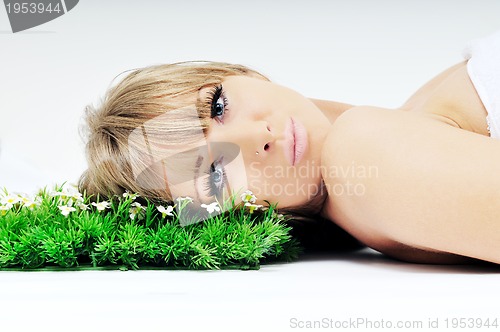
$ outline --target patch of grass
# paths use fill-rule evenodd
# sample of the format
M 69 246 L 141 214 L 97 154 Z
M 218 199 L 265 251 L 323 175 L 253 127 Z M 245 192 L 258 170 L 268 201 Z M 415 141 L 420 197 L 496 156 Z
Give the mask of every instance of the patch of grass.
M 285 217 L 277 213 L 274 206 L 247 209 L 235 206 L 233 201 L 223 203 L 232 205 L 224 208 L 222 213 L 186 225 L 182 224 L 182 208 L 194 203 L 186 199 L 177 201 L 181 208 L 175 210 L 166 206 L 162 208 L 145 199 L 138 201 L 135 195 L 128 194 L 105 201 L 90 202 L 90 198 L 69 187 L 60 186 L 51 190 L 43 189 L 33 198 L 12 194 L 5 190 L 0 195 L 0 269 L 17 270 L 135 269 L 258 269 L 260 264 L 279 261 L 286 262 L 297 258 L 302 249 L 299 244 L 289 233 L 290 227 L 285 224 Z

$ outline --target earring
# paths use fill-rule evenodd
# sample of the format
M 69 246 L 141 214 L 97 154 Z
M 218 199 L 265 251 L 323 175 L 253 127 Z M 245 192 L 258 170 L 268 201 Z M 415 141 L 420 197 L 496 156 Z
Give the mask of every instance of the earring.
M 256 155 L 260 154 L 258 153 L 260 152 L 256 152 Z

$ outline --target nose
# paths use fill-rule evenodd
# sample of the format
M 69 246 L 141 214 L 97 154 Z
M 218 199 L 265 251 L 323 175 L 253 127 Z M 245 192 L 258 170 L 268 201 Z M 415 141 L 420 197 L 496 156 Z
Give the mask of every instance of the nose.
M 270 124 L 266 121 L 261 120 L 261 121 L 246 123 L 244 127 L 232 128 L 231 141 L 238 145 L 242 150 L 245 155 L 251 158 L 259 157 L 260 158 L 266 156 L 271 150 L 276 139 L 272 131 Z
M 271 144 L 274 143 L 275 139 L 270 127 L 269 124 L 265 123 L 265 129 L 262 129 L 263 134 L 258 139 L 257 137 L 255 145 L 256 147 L 256 153 L 257 155 L 261 153 L 267 152 L 269 149 Z
M 254 154 L 260 157 L 264 157 L 268 152 L 275 140 L 275 138 L 268 123 L 264 121 L 257 121 L 253 127 L 249 128 L 247 133 L 245 135 L 247 138 L 247 144 L 242 145 L 242 149 L 245 149 L 248 154 Z

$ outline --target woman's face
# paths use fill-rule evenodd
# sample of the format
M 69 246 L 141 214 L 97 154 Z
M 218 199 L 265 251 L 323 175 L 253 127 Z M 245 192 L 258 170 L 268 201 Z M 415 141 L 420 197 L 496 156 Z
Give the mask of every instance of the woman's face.
M 236 202 L 240 201 L 240 194 L 245 190 L 251 190 L 257 198 L 257 204 L 263 204 L 265 200 L 282 208 L 305 204 L 315 196 L 321 188 L 320 158 L 322 146 L 330 123 L 320 109 L 308 99 L 292 90 L 265 80 L 249 76 L 228 76 L 219 87 L 207 87 L 200 90 L 197 97 L 202 101 L 208 101 L 211 108 L 211 121 L 206 139 L 208 153 L 204 155 L 200 154 L 195 163 L 196 169 L 191 180 L 169 186 L 174 198 L 181 196 L 189 196 L 202 203 L 209 204 L 222 194 L 227 198 L 228 190 L 236 196 Z

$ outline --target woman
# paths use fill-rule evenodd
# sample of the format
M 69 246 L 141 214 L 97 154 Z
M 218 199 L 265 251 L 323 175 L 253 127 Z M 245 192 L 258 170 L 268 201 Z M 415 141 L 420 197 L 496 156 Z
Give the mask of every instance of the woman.
M 495 171 L 500 165 L 500 144 L 494 116 L 500 113 L 499 93 L 491 94 L 493 78 L 500 81 L 500 33 L 472 44 L 466 60 L 446 70 L 421 88 L 401 108 L 389 109 L 367 106 L 353 106 L 329 101 L 309 99 L 291 90 L 273 83 L 261 74 L 242 66 L 222 63 L 183 63 L 150 67 L 134 71 L 108 92 L 100 109 L 88 109 L 89 138 L 87 149 L 89 168 L 81 178 L 80 187 L 91 194 L 119 194 L 128 190 L 149 198 L 171 201 L 180 196 L 194 197 L 198 204 L 206 204 L 248 188 L 257 195 L 256 204 L 274 203 L 291 213 L 321 217 L 339 226 L 351 236 L 342 236 L 352 248 L 358 241 L 392 257 L 412 262 L 433 263 L 463 263 L 477 259 L 500 264 L 500 177 Z

